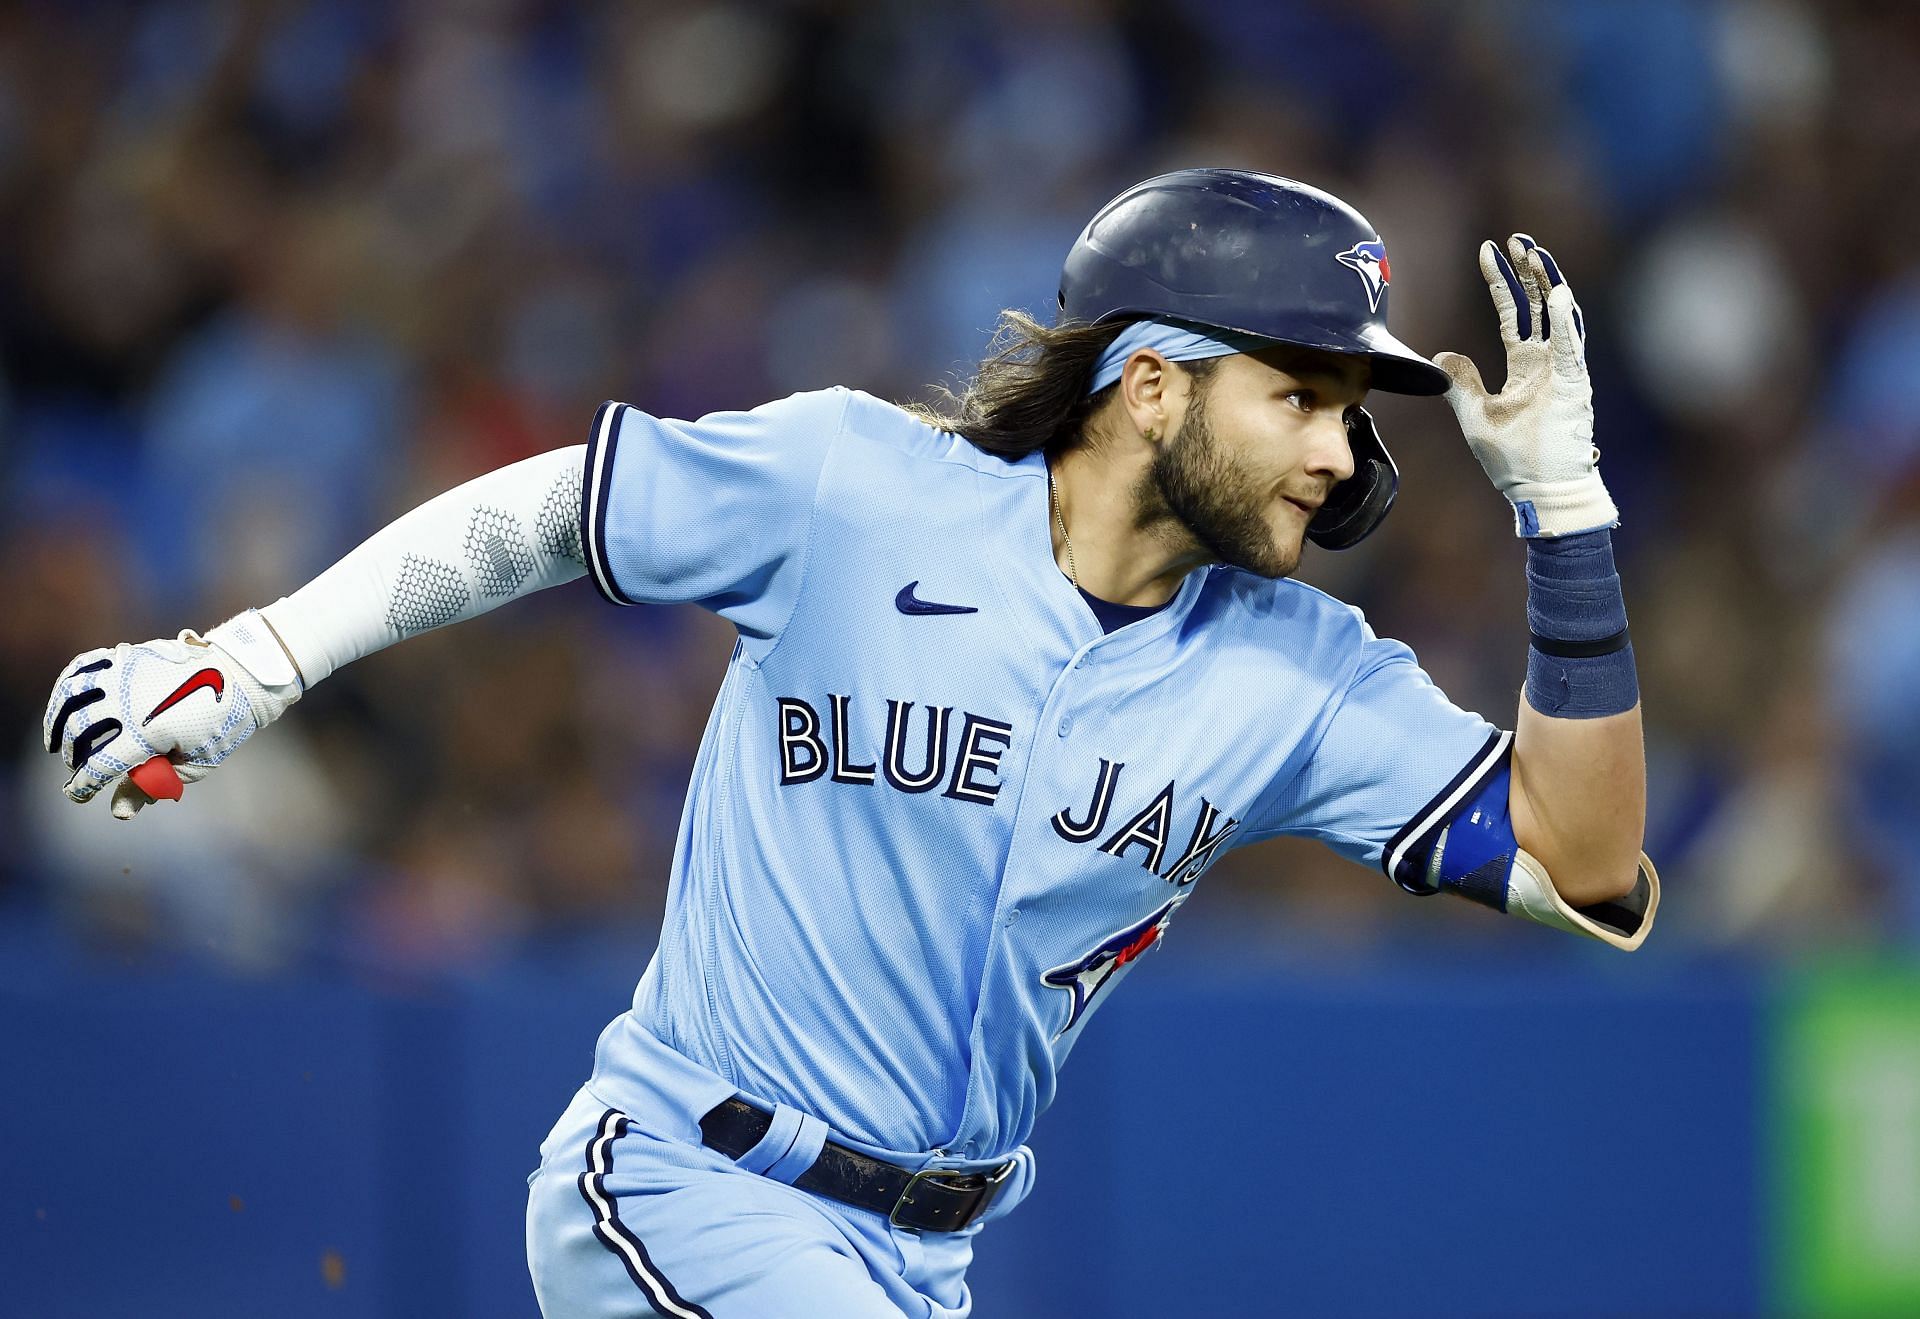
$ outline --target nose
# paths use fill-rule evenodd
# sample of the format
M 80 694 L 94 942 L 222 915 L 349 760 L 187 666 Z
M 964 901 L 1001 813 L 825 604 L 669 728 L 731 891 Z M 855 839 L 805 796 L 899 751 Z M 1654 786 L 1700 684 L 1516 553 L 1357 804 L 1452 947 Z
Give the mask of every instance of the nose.
M 1356 470 L 1345 417 L 1335 414 L 1322 414 L 1312 427 L 1306 457 L 1306 470 L 1313 475 L 1324 474 L 1332 485 L 1350 478 Z

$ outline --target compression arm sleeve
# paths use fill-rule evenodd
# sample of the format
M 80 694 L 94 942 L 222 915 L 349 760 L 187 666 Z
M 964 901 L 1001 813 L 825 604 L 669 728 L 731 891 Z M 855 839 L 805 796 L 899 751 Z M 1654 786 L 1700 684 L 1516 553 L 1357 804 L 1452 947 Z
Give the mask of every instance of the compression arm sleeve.
M 480 615 L 511 599 L 582 576 L 581 511 L 584 445 L 546 453 L 486 474 L 434 498 L 385 527 L 307 585 L 261 610 L 298 667 L 304 690 L 343 665 L 413 635 Z

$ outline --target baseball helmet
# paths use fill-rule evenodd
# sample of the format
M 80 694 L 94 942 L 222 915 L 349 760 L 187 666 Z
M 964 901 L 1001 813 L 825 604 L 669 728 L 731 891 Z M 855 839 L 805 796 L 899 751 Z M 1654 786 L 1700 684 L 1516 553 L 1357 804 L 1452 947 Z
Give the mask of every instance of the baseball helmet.
M 1135 184 L 1101 208 L 1074 242 L 1062 269 L 1058 303 L 1063 318 L 1089 323 L 1162 316 L 1370 361 L 1371 387 L 1392 393 L 1439 395 L 1449 387 L 1446 374 L 1392 335 L 1386 325 L 1391 270 L 1384 245 L 1367 219 L 1330 193 L 1276 175 L 1233 169 L 1197 168 L 1169 173 Z M 1397 495 L 1398 471 L 1365 410 L 1356 407 L 1348 419 L 1356 474 L 1335 487 L 1307 529 L 1308 536 L 1324 548 L 1341 549 L 1356 544 L 1380 524 Z

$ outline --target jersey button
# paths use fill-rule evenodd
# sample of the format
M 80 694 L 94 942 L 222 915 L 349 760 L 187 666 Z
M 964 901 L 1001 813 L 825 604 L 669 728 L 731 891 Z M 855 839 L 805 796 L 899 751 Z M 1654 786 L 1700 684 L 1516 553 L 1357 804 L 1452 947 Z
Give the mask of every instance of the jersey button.
M 1072 719 L 1070 715 L 1068 716 L 1063 716 L 1058 725 L 1058 736 L 1065 737 L 1070 733 L 1072 725 Z

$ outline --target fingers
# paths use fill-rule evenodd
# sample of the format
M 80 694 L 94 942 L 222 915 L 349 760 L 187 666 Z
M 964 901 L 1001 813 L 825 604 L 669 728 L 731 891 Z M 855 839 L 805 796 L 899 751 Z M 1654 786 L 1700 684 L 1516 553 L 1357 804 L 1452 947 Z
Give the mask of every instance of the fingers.
M 1560 324 L 1572 326 L 1574 336 L 1578 341 L 1578 357 L 1584 361 L 1585 334 L 1584 321 L 1580 307 L 1551 253 L 1543 247 L 1533 245 L 1532 254 L 1541 265 L 1541 273 L 1547 282 L 1549 315 L 1558 312 Z M 1564 296 L 1556 301 L 1555 292 L 1564 292 Z
M 69 693 L 56 709 L 50 705 L 47 738 L 47 751 L 61 756 L 72 769 L 77 763 L 75 751 L 78 740 L 94 727 L 90 708 L 107 699 L 104 689 L 97 687 L 83 687 Z M 113 722 L 117 730 L 119 721 Z
M 1538 247 L 1529 236 L 1523 233 L 1515 233 L 1508 238 L 1507 252 L 1525 294 L 1527 307 L 1533 319 L 1535 330 L 1533 337 L 1543 340 L 1551 334 L 1545 304 L 1548 284 L 1543 269 L 1533 256 Z
M 73 771 L 63 789 L 71 800 L 83 804 L 153 751 L 144 738 L 126 725 L 124 675 L 113 667 L 126 659 L 123 648 L 89 650 L 72 661 L 51 694 L 43 719 L 43 744 Z
M 156 799 L 146 793 L 129 779 L 124 779 L 116 785 L 110 799 L 110 812 L 115 819 L 130 820 L 145 806 L 153 804 Z
M 1516 235 L 1528 244 L 1531 250 L 1539 259 L 1550 288 L 1564 285 L 1566 281 L 1549 251 L 1524 235 Z
M 1541 307 L 1543 334 L 1551 346 L 1556 369 L 1567 375 L 1576 375 L 1583 369 L 1585 342 L 1584 320 L 1579 307 L 1563 274 L 1549 251 L 1524 234 L 1515 234 L 1512 241 L 1523 245 L 1527 258 L 1526 266 L 1531 278 L 1523 275 L 1523 279 L 1543 294 L 1544 301 Z M 1562 328 L 1560 334 L 1552 332 L 1555 324 Z
M 1489 395 L 1476 364 L 1464 355 L 1444 351 L 1431 359 L 1451 380 L 1445 396 L 1446 401 L 1454 413 L 1464 433 L 1471 435 L 1480 431 L 1489 401 Z
M 1472 360 L 1458 353 L 1443 352 L 1436 355 L 1432 360 L 1449 378 L 1452 383 L 1449 393 L 1450 399 L 1455 393 L 1482 398 L 1487 395 L 1479 370 Z
M 110 653 L 101 653 L 103 657 L 91 660 L 82 655 L 55 688 L 42 723 L 47 751 L 60 756 L 68 768 L 79 771 L 86 762 L 125 731 L 122 720 L 109 712 L 108 694 L 101 682 L 114 661 Z
M 75 742 L 68 761 L 74 772 L 65 785 L 65 792 L 72 801 L 83 804 L 154 753 L 154 748 L 136 732 L 123 729 L 119 719 L 108 719 L 90 726 Z
M 1543 309 L 1543 320 L 1547 338 L 1552 339 L 1551 327 L 1557 309 L 1560 325 L 1570 325 L 1578 340 L 1579 358 L 1583 361 L 1586 335 L 1583 313 L 1563 274 L 1549 250 L 1537 244 L 1528 235 L 1516 234 L 1513 238 L 1526 246 L 1531 262 L 1538 265 L 1534 276 L 1548 297 Z M 1567 289 L 1564 305 L 1557 307 L 1552 295 L 1554 289 Z
M 90 801 L 101 789 L 120 780 L 134 767 L 157 753 L 157 749 L 135 731 L 117 731 L 110 737 L 96 736 L 89 740 L 98 743 L 76 758 L 74 771 L 64 788 L 68 797 L 78 804 Z M 118 730 L 119 720 L 111 720 L 107 723 Z
M 104 787 L 131 767 L 126 762 L 108 753 L 98 753 L 94 758 L 84 761 L 64 785 L 65 794 L 76 804 L 86 804 Z
M 43 716 L 43 744 L 49 753 L 61 755 L 76 724 L 76 717 L 87 706 L 105 698 L 105 692 L 93 676 L 109 667 L 112 661 L 112 651 L 97 649 L 78 656 L 68 665 L 55 685 Z
M 1511 347 L 1523 342 L 1552 343 L 1557 368 L 1570 371 L 1584 368 L 1585 352 L 1584 316 L 1552 254 L 1525 233 L 1515 233 L 1508 238 L 1504 251 L 1491 241 L 1481 243 L 1480 266 L 1500 318 L 1503 338 Z M 1571 332 L 1554 335 L 1556 321 Z
M 1548 300 L 1549 311 L 1563 328 L 1561 332 L 1552 336 L 1549 341 L 1555 371 L 1567 377 L 1577 377 L 1585 372 L 1585 340 L 1578 307 L 1568 286 L 1563 282 L 1551 289 Z
M 1532 321 L 1524 289 L 1513 267 L 1492 241 L 1484 241 L 1480 246 L 1479 266 L 1499 318 L 1502 340 L 1510 344 L 1529 339 L 1532 334 Z

